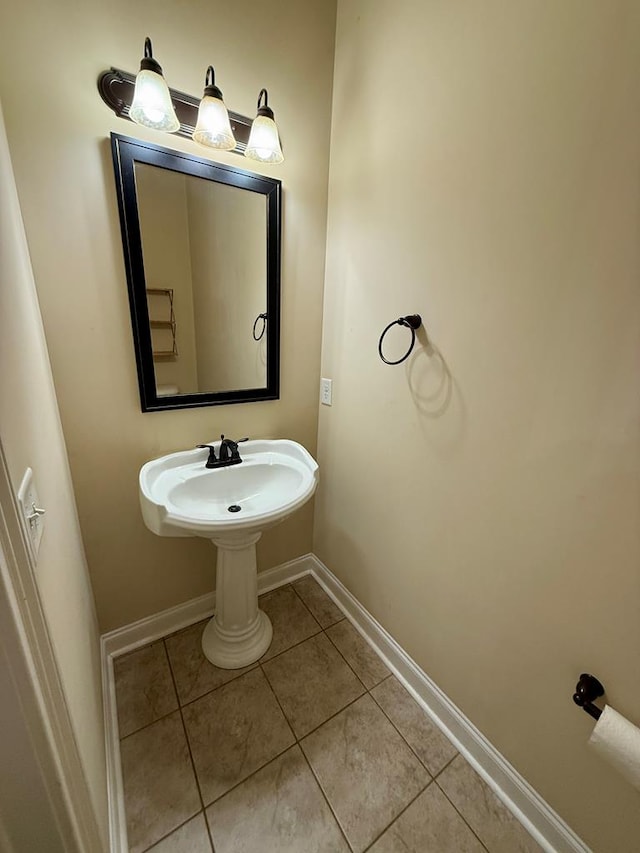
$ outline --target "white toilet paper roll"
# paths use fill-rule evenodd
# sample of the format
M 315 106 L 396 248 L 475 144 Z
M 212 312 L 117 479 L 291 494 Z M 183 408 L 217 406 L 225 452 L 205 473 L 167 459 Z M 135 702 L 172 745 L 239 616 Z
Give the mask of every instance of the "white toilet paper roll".
M 589 740 L 589 745 L 605 760 L 609 763 L 628 781 L 635 787 L 640 790 L 640 729 L 612 708 L 607 705 L 596 724 Z

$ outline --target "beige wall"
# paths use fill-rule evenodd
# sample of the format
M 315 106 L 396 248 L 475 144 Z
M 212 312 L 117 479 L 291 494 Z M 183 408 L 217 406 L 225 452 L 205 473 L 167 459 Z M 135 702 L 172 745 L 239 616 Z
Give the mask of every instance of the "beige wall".
M 191 260 L 185 179 L 182 174 L 138 162 L 135 166 L 136 192 L 144 261 L 145 282 L 147 289 L 173 290 L 173 297 L 177 358 L 166 360 L 162 358 L 154 359 L 155 385 L 176 385 L 181 393 L 197 392 L 196 350 L 193 311 L 193 298 Z M 149 294 L 147 298 L 150 320 L 170 320 L 171 302 L 165 294 Z M 169 351 L 173 350 L 173 334 L 169 328 L 151 328 L 153 350 Z
M 0 732 L 0 846 L 3 853 L 17 853 L 21 850 L 46 850 L 52 853 L 66 853 L 64 844 L 42 775 L 41 760 L 36 751 L 16 686 L 12 676 L 12 664 L 2 644 L 0 646 Z M 4 557 L 0 551 L 0 561 Z
M 322 374 L 334 378 L 334 406 L 320 412 L 321 485 L 316 504 L 315 550 L 458 705 L 595 850 L 632 853 L 640 830 L 638 796 L 584 748 L 592 723 L 569 700 L 578 672 L 590 668 L 606 683 L 612 705 L 640 724 L 638 480 L 639 215 L 637 201 L 640 140 L 640 8 L 632 0 L 498 3 L 341 0 L 336 61 Z M 290 436 L 315 451 L 319 346 L 333 38 L 333 4 L 280 2 L 265 12 L 261 4 L 141 2 L 136 5 L 31 1 L 5 15 L 0 28 L 0 88 L 102 629 L 106 630 L 205 592 L 212 586 L 213 548 L 202 540 L 160 540 L 144 529 L 137 504 L 137 471 L 145 460 L 219 435 Z M 278 402 L 149 414 L 140 414 L 108 134 L 113 130 L 195 153 L 190 141 L 160 136 L 115 118 L 96 95 L 95 78 L 109 64 L 135 71 L 147 33 L 173 87 L 197 93 L 210 61 L 231 108 L 251 115 L 259 88 L 267 84 L 284 140 L 286 163 L 263 171 L 284 180 L 282 399 Z M 80 544 L 67 515 L 63 565 L 42 578 L 60 613 L 75 607 L 90 637 L 89 592 L 82 584 Z M 377 335 L 390 318 L 420 310 L 430 337 L 406 366 L 388 368 L 376 358 Z M 89 706 L 77 732 L 89 767 L 101 766 L 95 739 L 94 647 L 74 647 L 75 619 L 58 628 L 79 673 L 91 673 L 81 697 Z M 259 553 L 263 569 L 310 549 L 312 506 L 264 536 Z M 18 447 L 37 447 L 42 428 L 15 439 Z M 56 83 L 34 104 L 44 68 Z M 4 341 L 12 357 L 21 347 L 18 327 Z M 219 155 L 221 162 L 243 164 L 233 155 Z M 15 457 L 15 477 L 26 462 Z
M 453 700 L 596 851 L 631 853 L 639 848 L 639 796 L 585 748 L 593 722 L 570 701 L 578 673 L 591 670 L 604 681 L 611 704 L 640 725 L 639 440 L 640 273 L 638 179 L 640 160 L 640 5 L 636 2 L 411 2 L 404 0 L 339 0 L 334 90 L 322 375 L 333 378 L 333 408 L 320 408 L 319 459 L 322 476 L 316 503 L 315 551 Z M 408 365 L 388 368 L 376 356 L 378 335 L 388 321 L 412 311 L 422 313 L 433 348 L 421 341 Z
M 25 469 L 31 466 L 41 504 L 46 508 L 46 520 L 36 570 L 38 588 L 80 754 L 99 824 L 106 844 L 106 775 L 98 634 L 93 598 L 79 529 L 68 463 L 42 324 L 6 140 L 3 119 L 0 111 L 0 432 L 13 487 L 17 493 Z
M 69 453 L 81 523 L 102 631 L 121 625 L 211 590 L 215 552 L 206 540 L 160 539 L 145 529 L 139 511 L 137 477 L 140 466 L 151 457 L 213 439 L 217 435 L 294 438 L 315 453 L 325 235 L 329 127 L 335 15 L 335 4 L 317 0 L 303 4 L 282 0 L 266 8 L 256 0 L 234 5 L 198 0 L 185 5 L 163 0 L 112 3 L 32 0 L 5 13 L 0 30 L 0 95 L 4 103 L 8 133 Z M 114 116 L 97 95 L 96 80 L 100 72 L 112 65 L 136 72 L 147 33 L 172 87 L 199 94 L 207 65 L 213 63 L 228 106 L 241 113 L 253 115 L 260 87 L 267 86 L 281 131 L 287 159 L 282 166 L 263 169 L 284 181 L 281 399 L 275 402 L 146 414 L 140 412 L 112 166 L 108 137 L 111 130 L 194 153 L 196 143 L 146 130 Z M 264 569 L 311 550 L 312 504 L 265 536 L 259 546 L 259 564 Z M 245 162 L 232 154 L 220 154 L 218 160 L 240 166 Z
M 193 280 L 194 320 L 196 335 L 199 387 L 201 391 L 264 388 L 266 384 L 266 362 L 261 359 L 263 345 L 253 340 L 252 331 L 255 318 L 266 309 L 266 203 L 265 196 L 230 186 L 190 178 L 186 181 Z

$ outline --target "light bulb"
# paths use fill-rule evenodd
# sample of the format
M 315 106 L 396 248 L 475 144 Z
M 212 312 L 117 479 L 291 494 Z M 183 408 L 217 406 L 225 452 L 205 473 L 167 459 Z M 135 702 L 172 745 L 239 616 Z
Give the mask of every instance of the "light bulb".
M 248 143 L 245 152 L 246 157 L 263 162 L 276 163 L 281 163 L 284 159 L 280 143 L 278 131 L 273 112 L 268 106 L 268 93 L 264 88 L 260 93 L 258 100 L 258 108 L 257 115 L 253 122 Z M 264 95 L 264 105 L 260 104 Z
M 220 150 L 233 150 L 237 145 L 231 126 L 227 110 L 222 99 L 222 94 L 220 90 L 215 84 L 215 73 L 213 67 L 209 66 L 206 73 L 204 94 L 199 106 L 197 122 L 193 135 L 193 139 L 202 145 Z
M 170 94 L 167 84 L 163 76 L 161 67 L 153 57 L 152 52 L 151 40 L 147 37 L 145 41 L 145 51 L 136 80 L 133 100 L 129 112 L 129 116 L 134 122 L 151 128 L 168 132 L 173 132 L 179 129 L 180 123 L 175 113 Z

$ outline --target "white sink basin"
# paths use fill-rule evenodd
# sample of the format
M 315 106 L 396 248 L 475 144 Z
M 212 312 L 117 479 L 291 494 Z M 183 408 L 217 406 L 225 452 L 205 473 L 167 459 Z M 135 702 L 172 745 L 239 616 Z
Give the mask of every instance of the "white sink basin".
M 144 522 L 151 531 L 160 536 L 199 536 L 211 539 L 217 547 L 216 614 L 203 631 L 202 645 L 205 656 L 217 666 L 229 669 L 244 667 L 259 659 L 269 647 L 272 636 L 272 627 L 267 615 L 258 609 L 256 546 L 263 530 L 283 520 L 311 498 L 318 483 L 318 464 L 302 446 L 291 440 L 254 440 L 240 444 L 241 463 L 229 466 L 209 469 L 204 467 L 209 455 L 208 449 L 197 449 L 171 454 L 149 462 L 142 467 L 139 478 L 140 500 Z M 215 452 L 219 458 L 219 441 Z
M 146 463 L 140 471 L 140 496 L 143 518 L 148 528 L 160 536 L 202 536 L 207 538 L 260 531 L 284 519 L 307 501 L 315 491 L 318 479 L 318 465 L 304 447 L 291 440 L 255 440 L 239 444 L 242 463 L 227 467 L 207 469 L 208 449 L 198 449 L 174 453 Z

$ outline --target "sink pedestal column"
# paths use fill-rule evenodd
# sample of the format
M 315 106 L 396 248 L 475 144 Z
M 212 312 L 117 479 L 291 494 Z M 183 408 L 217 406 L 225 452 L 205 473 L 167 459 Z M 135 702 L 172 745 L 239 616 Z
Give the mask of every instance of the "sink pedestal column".
M 203 652 L 209 661 L 220 668 L 229 669 L 242 668 L 258 660 L 268 649 L 272 638 L 272 627 L 267 615 L 258 608 L 256 546 L 261 533 L 253 533 L 244 536 L 236 535 L 232 538 L 216 538 L 212 540 L 217 547 L 216 604 L 216 614 L 206 626 L 202 639 Z

